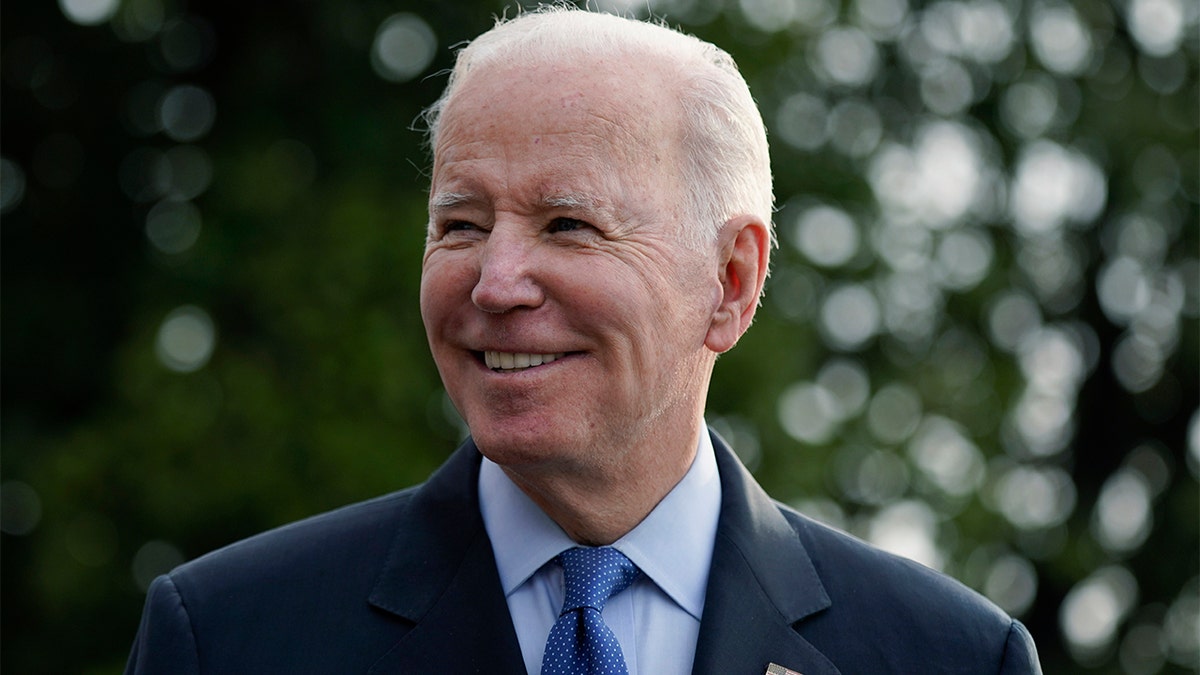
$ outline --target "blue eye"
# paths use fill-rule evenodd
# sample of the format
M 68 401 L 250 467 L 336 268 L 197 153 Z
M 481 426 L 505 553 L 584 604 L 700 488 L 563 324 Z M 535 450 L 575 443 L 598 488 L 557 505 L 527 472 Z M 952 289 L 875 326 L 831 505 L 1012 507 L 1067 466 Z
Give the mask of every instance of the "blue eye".
M 566 232 L 578 230 L 588 226 L 586 222 L 577 219 L 564 217 L 554 218 L 549 227 L 550 232 Z

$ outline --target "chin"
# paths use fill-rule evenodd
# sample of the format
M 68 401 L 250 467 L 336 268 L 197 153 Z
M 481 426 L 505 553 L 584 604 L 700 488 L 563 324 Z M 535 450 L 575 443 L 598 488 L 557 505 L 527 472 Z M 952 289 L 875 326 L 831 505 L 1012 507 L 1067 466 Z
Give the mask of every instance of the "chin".
M 558 434 L 542 432 L 524 425 L 518 430 L 503 427 L 499 428 L 485 425 L 471 428 L 472 437 L 483 456 L 502 466 L 534 468 L 540 465 L 547 465 L 571 460 L 572 449 L 581 446 L 580 441 Z

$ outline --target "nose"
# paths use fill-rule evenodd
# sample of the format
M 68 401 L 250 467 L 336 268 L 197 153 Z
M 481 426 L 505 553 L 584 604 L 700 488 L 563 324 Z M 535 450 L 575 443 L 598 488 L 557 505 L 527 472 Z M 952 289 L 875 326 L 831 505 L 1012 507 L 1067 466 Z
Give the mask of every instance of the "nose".
M 490 313 L 503 313 L 519 308 L 533 308 L 541 305 L 544 299 L 543 291 L 537 280 L 537 270 L 534 259 L 536 241 L 498 223 L 492 230 L 483 246 L 480 262 L 479 276 L 471 295 L 473 304 L 481 310 Z

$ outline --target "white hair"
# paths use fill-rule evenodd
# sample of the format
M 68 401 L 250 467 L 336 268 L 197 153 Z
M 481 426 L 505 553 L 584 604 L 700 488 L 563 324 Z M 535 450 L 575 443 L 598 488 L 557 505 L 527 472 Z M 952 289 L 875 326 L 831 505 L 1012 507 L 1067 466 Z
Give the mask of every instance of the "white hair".
M 436 148 L 440 115 L 454 97 L 457 86 L 470 70 L 492 62 L 544 63 L 566 58 L 584 58 L 594 62 L 610 61 L 616 56 L 637 55 L 667 68 L 675 80 L 682 117 L 684 154 L 680 183 L 687 188 L 686 202 L 697 225 L 685 228 L 687 244 L 712 244 L 720 227 L 732 217 L 753 214 L 771 227 L 773 207 L 772 181 L 766 133 L 762 118 L 746 84 L 730 54 L 711 44 L 659 24 L 580 10 L 568 5 L 551 5 L 504 20 L 460 50 L 443 94 L 424 114 L 432 148 Z

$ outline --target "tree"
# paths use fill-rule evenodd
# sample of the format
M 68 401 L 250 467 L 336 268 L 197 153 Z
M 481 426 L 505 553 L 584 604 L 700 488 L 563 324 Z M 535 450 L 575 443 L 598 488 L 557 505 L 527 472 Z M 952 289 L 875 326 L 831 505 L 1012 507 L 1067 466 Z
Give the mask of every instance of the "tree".
M 718 366 L 708 413 L 772 494 L 863 537 L 960 577 L 1027 622 L 1038 641 L 1046 672 L 1185 672 L 1197 665 L 1199 432 L 1197 424 L 1197 15 L 1177 0 L 1053 3 L 970 0 L 911 5 L 901 0 L 765 1 L 665 0 L 600 8 L 655 14 L 731 51 L 750 83 L 772 134 L 780 242 L 759 323 Z M 312 0 L 282 9 L 247 5 L 188 6 L 151 0 L 87 3 L 6 5 L 0 35 L 3 103 L 0 199 L 5 338 L 2 345 L 4 666 L 18 672 L 116 672 L 125 659 L 148 580 L 179 562 L 265 528 L 423 480 L 463 434 L 429 359 L 416 301 L 424 223 L 427 159 L 417 119 L 442 88 L 454 45 L 485 30 L 503 4 L 467 1 L 401 6 Z

